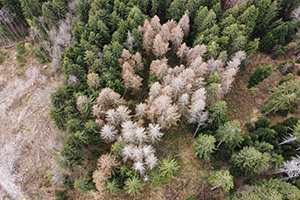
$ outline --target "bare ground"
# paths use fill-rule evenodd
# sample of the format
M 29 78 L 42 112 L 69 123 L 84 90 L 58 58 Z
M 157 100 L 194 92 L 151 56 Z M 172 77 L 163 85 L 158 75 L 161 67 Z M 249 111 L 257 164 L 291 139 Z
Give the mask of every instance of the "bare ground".
M 59 139 L 60 133 L 54 125 L 49 116 L 49 112 L 51 107 L 50 100 L 50 92 L 54 90 L 61 80 L 49 67 L 43 68 L 47 64 L 42 65 L 32 56 L 26 55 L 27 62 L 24 66 L 20 67 L 14 57 L 15 51 L 9 50 L 6 58 L 0 67 L 0 143 L 0 199 L 34 199 L 34 197 L 40 197 L 37 199 L 51 199 L 54 195 L 45 191 L 47 190 L 39 185 L 43 179 L 47 171 L 51 170 L 54 174 L 52 182 L 58 181 L 62 171 L 58 169 L 55 161 L 55 157 L 57 153 L 54 149 L 60 149 L 61 145 Z M 16 74 L 17 69 L 21 71 L 21 75 Z

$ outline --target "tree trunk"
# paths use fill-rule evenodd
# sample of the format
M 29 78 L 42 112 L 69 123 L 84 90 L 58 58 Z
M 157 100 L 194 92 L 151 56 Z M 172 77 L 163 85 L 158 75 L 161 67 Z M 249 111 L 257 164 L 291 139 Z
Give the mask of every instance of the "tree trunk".
M 198 126 L 195 132 L 194 133 L 193 137 L 195 137 L 196 134 L 200 127 L 200 124 L 198 124 Z
M 278 144 L 281 145 L 285 144 L 291 142 L 292 142 L 298 139 L 298 138 L 294 136 L 292 137 L 291 138 L 284 141 Z
M 214 186 L 209 190 L 213 190 L 219 187 L 220 187 L 220 185 L 216 185 Z
M 5 38 L 8 42 L 9 44 L 12 43 L 10 39 L 0 30 L 0 32 Z
M 183 155 L 187 153 L 192 152 L 194 150 L 191 150 L 184 152 L 176 155 L 172 157 L 174 158 L 175 157 L 179 157 L 177 156 Z

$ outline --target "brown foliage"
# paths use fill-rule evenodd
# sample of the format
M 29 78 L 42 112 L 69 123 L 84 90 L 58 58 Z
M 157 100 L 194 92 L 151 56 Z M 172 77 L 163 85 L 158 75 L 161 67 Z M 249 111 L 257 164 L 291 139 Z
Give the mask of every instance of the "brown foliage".
M 226 70 L 220 74 L 221 81 L 222 85 L 222 89 L 224 93 L 224 94 L 228 93 L 230 89 L 235 78 L 234 77 L 236 74 L 238 70 L 235 68 L 230 67 L 226 67 Z
M 122 66 L 122 77 L 124 81 L 125 88 L 128 89 L 130 88 L 131 89 L 134 91 L 140 90 L 139 89 L 142 84 L 142 78 L 139 76 L 135 74 L 134 70 L 131 65 L 127 62 L 125 62 Z
M 110 154 L 104 154 L 98 159 L 97 164 L 97 168 L 101 171 L 109 175 L 110 177 L 110 175 L 114 174 L 114 170 L 120 167 L 121 164 L 114 155 Z
M 88 98 L 82 95 L 78 97 L 76 102 L 76 106 L 78 110 L 81 114 L 84 114 L 84 110 L 83 103 L 89 100 L 88 99 Z
M 171 40 L 176 49 L 180 46 L 183 40 L 183 37 L 184 35 L 180 26 L 178 24 L 176 27 L 171 30 Z
M 97 105 L 102 107 L 104 112 L 111 108 L 116 108 L 121 105 L 125 105 L 126 103 L 126 102 L 122 97 L 121 99 L 121 95 L 109 88 L 105 88 L 101 90 L 97 99 Z
M 96 188 L 100 193 L 105 191 L 105 184 L 108 179 L 109 177 L 110 179 L 110 175 L 107 174 L 107 172 L 99 170 L 95 170 L 93 174 L 93 181 L 95 184 Z
M 146 117 L 146 111 L 147 105 L 145 103 L 141 103 L 137 105 L 135 109 L 135 114 L 136 112 L 135 117 L 137 119 L 141 119 Z
M 182 45 L 178 48 L 177 55 L 177 56 L 181 58 L 181 62 L 183 58 L 186 57 L 189 52 L 189 47 L 187 47 L 186 43 L 185 43 L 181 44 Z
M 163 24 L 161 28 L 161 31 L 158 33 L 161 35 L 164 42 L 169 42 L 171 33 L 171 29 L 170 28 L 167 24 Z
M 223 71 L 224 71 L 223 65 L 224 65 L 222 61 L 220 60 L 214 60 L 213 58 L 207 61 L 208 66 L 208 70 L 210 74 L 218 73 L 218 74 Z
M 94 73 L 89 73 L 87 77 L 87 82 L 88 86 L 92 87 L 96 89 L 100 86 L 100 79 L 98 74 Z
M 156 14 L 151 20 L 151 25 L 153 29 L 154 35 L 155 35 L 160 32 L 161 28 L 160 20 L 158 16 Z
M 183 29 L 185 37 L 187 37 L 189 33 L 189 29 L 190 27 L 189 22 L 189 18 L 187 14 L 184 14 L 182 18 L 180 20 L 178 24 Z
M 165 58 L 161 60 L 156 60 L 152 61 L 151 65 L 150 66 L 150 76 L 154 75 L 155 74 L 158 80 L 160 80 L 167 74 L 168 70 L 168 64 L 167 66 L 168 59 Z
M 167 51 L 169 50 L 168 45 L 169 47 L 169 43 L 167 43 L 163 42 L 162 37 L 160 34 L 157 34 L 154 39 L 153 48 L 152 50 L 155 56 L 160 57 L 164 56 Z
M 200 56 L 202 57 L 206 51 L 206 47 L 203 43 L 200 47 L 200 45 L 196 45 L 195 47 L 190 49 L 188 54 L 187 59 L 188 63 L 190 63 L 194 61 L 194 60 Z

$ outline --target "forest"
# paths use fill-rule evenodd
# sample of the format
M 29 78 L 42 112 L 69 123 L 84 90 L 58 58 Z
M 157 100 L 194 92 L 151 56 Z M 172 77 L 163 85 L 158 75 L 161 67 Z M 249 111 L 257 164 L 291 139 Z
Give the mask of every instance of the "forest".
M 57 164 L 65 172 L 60 182 L 51 179 L 52 175 L 46 174 L 53 189 L 53 199 L 184 199 L 188 200 L 205 199 L 243 199 L 247 200 L 266 199 L 300 200 L 300 112 L 298 108 L 300 101 L 300 0 L 104 0 L 0 0 L 0 42 L 3 47 L 0 53 L 0 63 L 7 59 L 5 50 L 12 47 L 16 52 L 15 58 L 20 67 L 25 66 L 30 54 L 42 64 L 46 64 L 63 77 L 55 91 L 50 93 L 51 107 L 49 116 L 59 130 L 62 147 L 55 156 Z M 259 105 L 253 105 L 252 98 L 244 98 L 245 92 L 250 97 L 262 99 Z M 255 117 L 244 116 L 254 108 L 259 108 Z M 30 194 L 30 199 L 44 199 L 42 194 Z

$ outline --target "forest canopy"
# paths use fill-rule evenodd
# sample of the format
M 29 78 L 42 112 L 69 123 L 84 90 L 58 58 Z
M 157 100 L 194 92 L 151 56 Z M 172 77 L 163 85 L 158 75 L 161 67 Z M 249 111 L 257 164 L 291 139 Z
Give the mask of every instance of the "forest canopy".
M 62 133 L 63 146 L 56 158 L 58 165 L 65 170 L 73 171 L 86 170 L 86 174 L 75 180 L 74 187 L 80 192 L 95 191 L 96 198 L 103 194 L 118 194 L 124 191 L 134 196 L 150 181 L 151 187 L 157 187 L 173 178 L 180 173 L 180 161 L 174 157 L 164 157 L 158 153 L 157 146 L 168 137 L 175 135 L 176 127 L 182 127 L 196 138 L 190 145 L 194 154 L 207 163 L 219 160 L 227 165 L 221 170 L 212 172 L 207 181 L 212 190 L 221 190 L 233 199 L 252 199 L 269 198 L 289 199 L 288 192 L 293 191 L 294 199 L 300 198 L 299 185 L 281 181 L 278 177 L 269 178 L 268 174 L 276 175 L 281 174 L 286 180 L 295 179 L 299 176 L 299 170 L 290 166 L 299 166 L 298 145 L 299 137 L 299 119 L 290 118 L 269 128 L 270 122 L 264 118 L 246 124 L 249 131 L 245 132 L 240 122 L 227 115 L 228 105 L 224 98 L 231 92 L 236 76 L 245 70 L 257 51 L 272 55 L 274 59 L 293 49 L 296 55 L 299 49 L 300 0 L 246 0 L 242 1 L 192 0 L 185 1 L 129 0 L 0 0 L 1 16 L 0 33 L 1 43 L 5 45 L 10 44 L 15 40 L 25 39 L 38 42 L 41 48 L 33 54 L 42 63 L 49 61 L 57 73 L 63 73 L 65 79 L 50 96 L 52 107 L 50 115 L 55 124 Z M 277 87 L 269 90 L 268 104 L 261 110 L 268 116 L 276 112 L 285 115 L 298 108 L 300 94 L 299 77 L 295 77 L 290 73 L 295 67 L 294 60 L 287 60 L 279 65 L 278 71 L 287 76 L 279 80 Z M 251 90 L 273 74 L 274 68 L 271 64 L 257 65 L 249 80 L 246 90 Z M 251 178 L 251 190 L 246 189 L 235 192 L 233 179 L 243 176 Z M 18 46 L 19 61 L 27 62 L 21 56 L 25 47 Z M 255 180 L 258 174 L 263 174 L 265 178 Z M 293 48 L 288 45 L 295 43 Z

